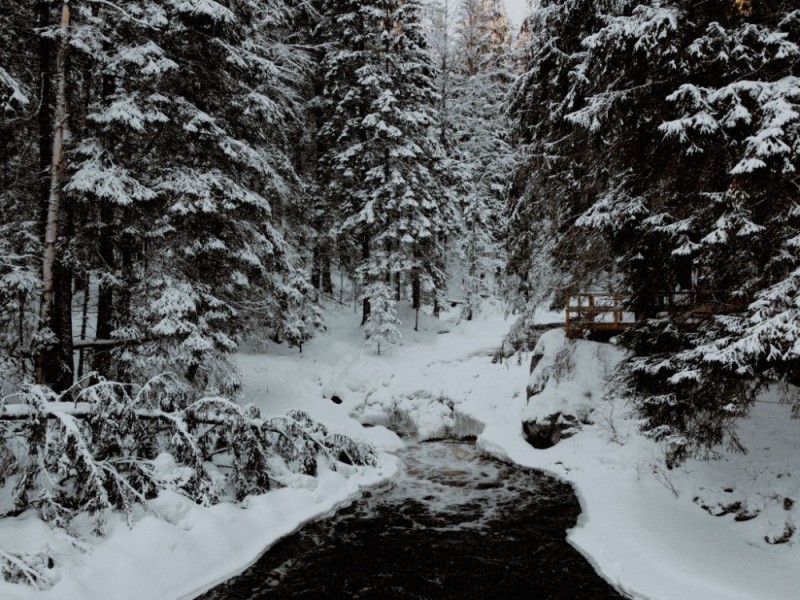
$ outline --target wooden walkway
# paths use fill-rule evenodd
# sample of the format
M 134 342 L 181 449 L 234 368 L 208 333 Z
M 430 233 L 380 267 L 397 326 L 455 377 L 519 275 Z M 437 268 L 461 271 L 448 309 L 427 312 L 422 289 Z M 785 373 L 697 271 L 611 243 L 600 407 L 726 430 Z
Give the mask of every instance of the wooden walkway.
M 581 292 L 566 296 L 565 329 L 567 337 L 579 337 L 585 332 L 607 332 L 611 334 L 620 333 L 638 324 L 641 320 L 638 315 L 625 306 L 630 296 L 621 293 L 607 292 Z M 742 301 L 728 302 L 720 301 L 713 292 L 699 291 L 676 292 L 665 295 L 654 312 L 660 315 L 671 316 L 684 327 L 688 329 L 696 328 L 698 324 L 716 315 L 729 314 L 741 311 L 746 303 Z
M 635 325 L 637 321 L 635 315 L 625 311 L 624 303 L 628 298 L 625 294 L 600 292 L 584 292 L 566 296 L 565 329 L 567 337 L 576 337 L 587 331 L 621 332 Z

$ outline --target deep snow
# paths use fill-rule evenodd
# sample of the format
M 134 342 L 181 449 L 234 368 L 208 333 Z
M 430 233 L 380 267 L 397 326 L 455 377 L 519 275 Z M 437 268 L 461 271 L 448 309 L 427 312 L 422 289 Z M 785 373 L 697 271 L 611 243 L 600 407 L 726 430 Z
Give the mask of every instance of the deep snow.
M 86 551 L 76 551 L 64 534 L 51 532 L 33 516 L 0 520 L 0 547 L 34 552 L 49 544 L 59 561 L 60 580 L 49 592 L 36 592 L 24 586 L 0 583 L 0 599 L 57 598 L 61 600 L 187 598 L 244 569 L 276 539 L 354 499 L 364 487 L 381 485 L 398 469 L 391 452 L 404 443 L 384 425 L 410 430 L 427 439 L 449 435 L 476 435 L 478 446 L 486 453 L 555 474 L 575 485 L 585 513 L 568 538 L 610 582 L 638 598 L 696 600 L 795 600 L 800 585 L 798 544 L 768 545 L 762 537 L 778 535 L 795 522 L 797 503 L 787 507 L 786 498 L 800 500 L 798 422 L 790 420 L 788 407 L 761 403 L 743 427 L 743 442 L 753 450 L 747 455 L 728 455 L 710 463 L 693 462 L 674 471 L 664 469 L 658 446 L 638 435 L 623 403 L 606 394 L 605 380 L 622 354 L 612 346 L 580 341 L 566 350 L 562 331 L 548 332 L 541 342 L 544 355 L 535 376 L 552 367 L 557 354 L 573 367 L 545 380 L 543 392 L 528 402 L 529 356 L 523 355 L 497 363 L 492 359 L 510 325 L 496 310 L 475 321 L 456 323 L 455 316 L 438 320 L 423 315 L 419 333 L 404 327 L 402 343 L 379 356 L 364 348 L 356 314 L 342 307 L 329 311 L 329 331 L 305 346 L 303 353 L 279 345 L 264 353 L 238 356 L 245 383 L 243 402 L 256 403 L 267 416 L 298 407 L 336 432 L 375 444 L 383 452 L 379 469 L 364 469 L 348 478 L 326 471 L 317 479 L 298 477 L 294 487 L 248 499 L 243 506 L 227 504 L 204 510 L 173 494 L 162 495 L 155 505 L 165 520 L 144 516 L 131 531 L 119 520 L 106 539 L 89 542 Z M 523 440 L 521 422 L 556 410 L 585 412 L 593 424 L 549 450 L 535 450 Z M 759 515 L 746 522 L 735 522 L 733 514 L 713 518 L 701 504 L 714 513 L 734 502 Z M 405 323 L 414 323 L 411 314 L 400 314 Z M 542 315 L 542 321 L 552 322 L 554 315 Z

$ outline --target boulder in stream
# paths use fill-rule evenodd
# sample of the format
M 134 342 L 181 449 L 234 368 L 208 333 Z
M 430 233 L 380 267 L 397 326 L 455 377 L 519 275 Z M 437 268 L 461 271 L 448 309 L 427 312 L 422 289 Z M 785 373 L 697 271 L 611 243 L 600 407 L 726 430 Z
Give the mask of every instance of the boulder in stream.
M 535 449 L 546 449 L 552 447 L 562 440 L 573 436 L 580 430 L 581 424 L 577 417 L 571 415 L 567 415 L 557 412 L 541 420 L 523 421 L 523 430 L 526 439 Z

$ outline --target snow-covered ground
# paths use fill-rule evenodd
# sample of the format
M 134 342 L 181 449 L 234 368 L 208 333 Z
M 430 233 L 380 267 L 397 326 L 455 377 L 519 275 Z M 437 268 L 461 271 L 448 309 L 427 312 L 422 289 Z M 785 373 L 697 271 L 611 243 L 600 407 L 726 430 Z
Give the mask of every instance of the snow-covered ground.
M 579 416 L 587 413 L 592 425 L 584 425 L 578 434 L 546 450 L 533 450 L 507 418 L 499 419 L 486 407 L 472 401 L 461 408 L 488 424 L 477 442 L 486 451 L 520 464 L 546 470 L 574 484 L 584 508 L 580 525 L 571 531 L 568 538 L 612 584 L 636 597 L 663 600 L 786 600 L 800 598 L 800 549 L 793 538 L 785 545 L 768 544 L 794 525 L 798 510 L 792 501 L 800 495 L 797 466 L 800 455 L 799 422 L 789 419 L 789 407 L 759 402 L 751 418 L 742 424 L 742 440 L 751 451 L 746 455 L 722 452 L 719 461 L 694 462 L 670 471 L 663 464 L 660 447 L 636 434 L 636 423 L 626 413 L 626 406 L 611 394 L 605 399 L 603 380 L 622 356 L 611 346 L 589 342 L 567 343 L 561 331 L 552 331 L 539 340 L 545 353 L 531 380 L 536 380 L 549 370 L 551 374 L 542 391 L 520 406 L 517 421 L 541 418 L 559 411 Z M 562 369 L 560 382 L 552 372 Z M 713 512 L 723 516 L 712 517 L 701 505 Z
M 300 358 L 295 354 L 243 357 L 241 363 L 248 381 L 262 381 L 270 389 L 248 386 L 249 399 L 269 398 L 269 409 L 284 409 L 300 398 L 324 424 L 339 422 L 342 412 L 356 416 L 363 423 L 408 430 L 429 438 L 451 435 L 478 435 L 478 444 L 485 452 L 523 465 L 546 470 L 576 485 L 585 513 L 569 538 L 608 580 L 637 598 L 696 600 L 795 600 L 800 589 L 800 549 L 793 538 L 783 545 L 768 545 L 763 536 L 774 539 L 793 526 L 798 507 L 784 499 L 799 499 L 800 422 L 789 419 L 789 407 L 759 403 L 750 419 L 742 424 L 742 439 L 751 451 L 746 455 L 723 453 L 719 461 L 691 463 L 670 471 L 662 464 L 660 447 L 638 435 L 624 403 L 606 394 L 606 380 L 623 354 L 611 345 L 583 342 L 567 344 L 561 331 L 548 332 L 541 343 L 544 353 L 533 379 L 549 371 L 540 394 L 527 401 L 530 356 L 519 356 L 496 364 L 492 358 L 510 324 L 497 314 L 469 323 L 424 318 L 420 332 L 405 330 L 403 344 L 381 357 L 361 349 L 357 318 L 342 314 L 329 318 L 330 332 Z M 534 450 L 523 438 L 521 422 L 560 411 L 589 417 L 578 434 L 547 450 Z M 559 321 L 558 315 L 541 314 L 542 322 Z M 730 510 L 730 514 L 714 518 L 701 505 L 716 513 Z M 335 395 L 343 402 L 337 405 L 327 399 Z M 283 371 L 286 375 L 276 379 L 274 372 Z M 414 322 L 409 313 L 403 321 Z
M 585 509 L 580 523 L 568 536 L 607 579 L 637 598 L 696 600 L 795 600 L 800 589 L 800 551 L 794 537 L 780 546 L 766 543 L 794 526 L 800 495 L 798 426 L 784 406 L 761 403 L 743 427 L 743 441 L 752 449 L 748 455 L 729 455 L 710 463 L 693 462 L 671 472 L 662 466 L 659 447 L 638 435 L 623 403 L 606 399 L 604 381 L 622 355 L 612 346 L 585 342 L 567 344 L 559 330 L 545 334 L 539 346 L 542 356 L 534 374 L 538 395 L 527 401 L 530 355 L 497 362 L 492 359 L 510 325 L 495 310 L 471 323 L 423 316 L 419 333 L 405 327 L 401 344 L 379 356 L 363 348 L 357 315 L 344 308 L 330 311 L 327 332 L 304 347 L 304 353 L 277 345 L 265 353 L 239 355 L 245 383 L 243 402 L 256 403 L 267 416 L 299 407 L 334 431 L 374 444 L 383 451 L 380 469 L 366 469 L 348 478 L 326 471 L 317 479 L 298 477 L 295 487 L 249 499 L 243 506 L 223 505 L 204 510 L 174 495 L 163 495 L 154 506 L 165 520 L 144 516 L 131 531 L 121 522 L 114 524 L 107 539 L 91 543 L 86 552 L 77 553 L 64 534 L 52 534 L 36 518 L 0 520 L 0 546 L 36 552 L 46 543 L 64 563 L 58 570 L 62 579 L 48 593 L 0 583 L 0 598 L 117 599 L 186 598 L 245 568 L 277 538 L 355 498 L 364 487 L 379 485 L 394 474 L 397 466 L 390 452 L 403 444 L 386 426 L 431 438 L 452 435 L 475 435 L 484 452 L 524 465 L 546 470 L 573 483 Z M 587 422 L 576 435 L 547 450 L 535 450 L 523 439 L 522 422 L 555 413 L 575 414 Z M 543 322 L 557 321 L 557 315 L 542 315 Z M 414 323 L 411 313 L 401 314 L 405 323 Z

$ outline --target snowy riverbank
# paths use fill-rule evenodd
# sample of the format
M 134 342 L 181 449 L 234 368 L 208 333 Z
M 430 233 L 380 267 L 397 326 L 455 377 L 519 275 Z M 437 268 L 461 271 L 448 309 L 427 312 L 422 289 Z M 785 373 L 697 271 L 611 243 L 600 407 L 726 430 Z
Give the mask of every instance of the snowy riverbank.
M 626 406 L 618 400 L 602 398 L 603 377 L 620 357 L 611 347 L 582 341 L 572 347 L 573 369 L 561 382 L 551 378 L 539 395 L 532 397 L 529 404 L 517 403 L 517 422 L 474 400 L 459 408 L 487 424 L 477 443 L 488 453 L 522 465 L 551 472 L 574 485 L 583 506 L 582 522 L 568 534 L 571 541 L 613 585 L 637 598 L 663 600 L 794 600 L 800 587 L 800 549 L 793 538 L 788 544 L 770 544 L 788 528 L 793 528 L 797 512 L 791 501 L 799 496 L 797 422 L 789 419 L 789 407 L 768 403 L 758 403 L 751 418 L 742 423 L 742 440 L 751 451 L 746 455 L 721 452 L 721 459 L 709 462 L 693 461 L 677 469 L 666 470 L 658 446 L 636 434 L 636 423 L 626 415 Z M 534 450 L 521 436 L 519 422 L 564 410 L 579 414 L 591 407 L 590 425 L 584 425 L 579 433 L 547 450 Z M 545 334 L 546 352 L 533 376 L 553 367 L 554 357 L 566 347 L 562 331 Z
M 539 395 L 526 401 L 530 359 L 526 354 L 495 365 L 491 357 L 508 326 L 499 316 L 460 325 L 426 322 L 427 331 L 407 333 L 406 344 L 384 358 L 330 350 L 340 358 L 319 382 L 328 394 L 339 394 L 345 403 L 329 410 L 346 409 L 364 422 L 414 430 L 423 437 L 478 434 L 478 446 L 488 454 L 555 474 L 574 485 L 585 510 L 580 524 L 568 537 L 605 578 L 634 597 L 658 600 L 794 600 L 800 587 L 800 549 L 793 538 L 786 544 L 770 544 L 795 525 L 800 487 L 797 470 L 800 447 L 796 435 L 800 422 L 789 419 L 790 407 L 760 402 L 741 426 L 742 441 L 751 451 L 745 455 L 721 451 L 720 459 L 709 462 L 692 461 L 673 471 L 663 465 L 661 447 L 639 436 L 625 403 L 606 394 L 606 379 L 623 355 L 611 345 L 580 341 L 566 350 L 562 331 L 545 334 L 546 351 L 533 376 L 552 367 L 558 353 L 567 364 L 559 379 L 551 376 Z M 535 450 L 524 440 L 521 422 L 562 409 L 590 417 L 578 434 L 547 450 Z
M 262 495 L 248 497 L 240 504 L 226 503 L 204 508 L 176 493 L 163 493 L 140 512 L 133 527 L 129 529 L 121 515 L 113 515 L 109 520 L 106 537 L 100 538 L 90 535 L 88 523 L 78 523 L 80 537 L 72 537 L 63 531 L 51 529 L 31 511 L 20 516 L 0 519 L 0 548 L 21 554 L 50 556 L 54 564 L 47 571 L 53 585 L 50 589 L 36 590 L 24 584 L 12 584 L 0 580 L 0 599 L 7 600 L 168 600 L 193 597 L 246 568 L 277 540 L 295 531 L 306 523 L 331 514 L 361 496 L 364 490 L 379 487 L 394 477 L 398 470 L 397 458 L 390 453 L 403 445 L 396 435 L 383 428 L 365 429 L 341 410 L 328 414 L 318 409 L 323 401 L 320 393 L 306 397 L 300 389 L 311 375 L 282 364 L 283 360 L 303 362 L 294 350 L 286 357 L 275 355 L 242 356 L 248 391 L 247 400 L 261 407 L 265 415 L 276 416 L 293 407 L 323 415 L 331 433 L 353 434 L 357 439 L 371 443 L 380 452 L 378 467 L 349 467 L 340 464 L 337 472 L 322 467 L 317 477 L 294 475 L 286 482 L 288 486 Z M 268 390 L 282 382 L 291 387 L 289 401 L 272 403 Z
M 60 563 L 56 570 L 61 579 L 50 591 L 36 592 L 24 586 L 0 583 L 2 599 L 117 600 L 187 598 L 244 569 L 270 544 L 304 524 L 352 501 L 366 487 L 381 485 L 397 472 L 392 451 L 402 447 L 402 441 L 384 426 L 414 431 L 427 438 L 451 435 L 475 435 L 483 452 L 555 474 L 574 484 L 584 510 L 579 526 L 570 532 L 569 539 L 611 583 L 638 598 L 658 600 L 793 600 L 800 585 L 797 544 L 769 545 L 762 537 L 777 536 L 796 516 L 797 504 L 787 507 L 785 498 L 799 499 L 796 432 L 799 422 L 788 420 L 788 407 L 762 403 L 743 427 L 743 440 L 751 449 L 750 455 L 727 455 L 713 463 L 692 463 L 671 472 L 662 467 L 659 447 L 638 436 L 623 404 L 604 399 L 604 379 L 621 355 L 613 346 L 579 342 L 566 354 L 561 332 L 545 333 L 545 351 L 536 373 L 552 368 L 557 355 L 561 356 L 560 376 L 544 379 L 540 395 L 527 402 L 530 355 L 495 363 L 492 358 L 510 324 L 498 315 L 469 323 L 423 318 L 419 332 L 406 328 L 402 344 L 379 357 L 363 348 L 356 316 L 345 310 L 328 316 L 329 331 L 306 346 L 302 355 L 286 347 L 271 347 L 266 354 L 245 354 L 237 358 L 245 379 L 244 403 L 256 403 L 266 415 L 278 415 L 291 408 L 302 409 L 333 431 L 375 444 L 382 452 L 381 466 L 349 476 L 324 471 L 318 479 L 298 477 L 293 487 L 248 499 L 243 506 L 225 504 L 205 510 L 175 495 L 163 495 L 154 505 L 164 520 L 145 515 L 130 531 L 121 521 L 113 524 L 109 536 L 78 552 L 63 534 L 53 534 L 34 518 L 0 520 L 2 544 L 35 553 L 47 544 Z M 535 450 L 523 439 L 522 422 L 555 409 L 590 413 L 579 433 L 547 450 Z M 759 514 L 744 523 L 735 521 L 737 512 L 714 518 L 699 505 L 724 508 L 726 502 Z
M 390 455 L 383 455 L 384 459 L 379 469 L 368 468 L 348 478 L 331 471 L 322 472 L 318 478 L 302 478 L 295 487 L 280 489 L 261 496 L 249 498 L 241 505 L 226 503 L 205 509 L 176 494 L 162 494 L 151 506 L 161 517 L 145 516 L 130 530 L 120 518 L 110 526 L 107 537 L 74 547 L 64 533 L 53 532 L 33 516 L 0 521 L 0 536 L 5 547 L 37 552 L 46 547 L 58 562 L 56 575 L 59 579 L 50 590 L 36 591 L 26 586 L 0 582 L 0 597 L 4 600 L 43 599 L 66 600 L 146 600 L 190 598 L 235 574 L 250 565 L 275 541 L 291 533 L 307 522 L 333 512 L 360 496 L 363 489 L 379 485 L 394 475 L 396 464 Z

